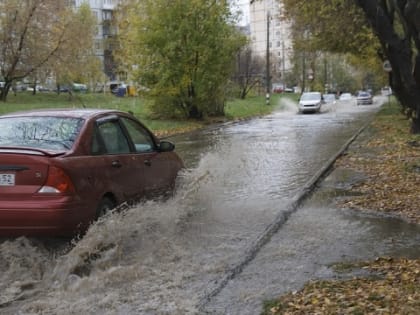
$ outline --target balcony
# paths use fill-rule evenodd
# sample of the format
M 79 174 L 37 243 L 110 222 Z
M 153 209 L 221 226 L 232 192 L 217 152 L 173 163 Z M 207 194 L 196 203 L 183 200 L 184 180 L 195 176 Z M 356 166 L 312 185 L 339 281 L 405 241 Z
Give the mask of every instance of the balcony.
M 103 4 L 103 5 L 102 9 L 104 10 L 108 10 L 113 11 L 115 9 L 115 5 L 113 4 Z
M 114 10 L 116 6 L 114 2 L 112 1 L 105 1 L 102 6 L 103 11 L 104 10 L 108 10 L 112 11 Z M 109 3 L 106 3 L 107 2 Z

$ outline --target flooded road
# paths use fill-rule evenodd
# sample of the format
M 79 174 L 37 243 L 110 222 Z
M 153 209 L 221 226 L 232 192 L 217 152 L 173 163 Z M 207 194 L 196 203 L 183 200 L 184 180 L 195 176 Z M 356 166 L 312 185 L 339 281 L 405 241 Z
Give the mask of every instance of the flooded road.
M 326 264 L 345 258 L 362 258 L 385 254 L 412 252 L 410 240 L 419 241 L 420 230 L 402 223 L 390 224 L 389 219 L 362 216 L 333 209 L 321 197 L 318 201 L 315 196 L 296 212 L 292 205 L 304 186 L 319 170 L 372 116 L 379 107 L 379 102 L 372 106 L 356 106 L 352 103 L 326 107 L 320 115 L 298 115 L 294 104 L 283 104 L 283 109 L 269 116 L 233 124 L 220 125 L 197 132 L 171 138 L 185 162 L 186 170 L 180 175 L 176 194 L 170 200 L 146 202 L 121 213 L 110 214 L 92 227 L 83 238 L 73 243 L 22 238 L 0 241 L 0 314 L 259 314 L 263 300 L 289 290 L 296 290 L 311 277 L 331 275 Z M 279 228 L 270 240 L 265 237 L 273 222 L 278 222 Z

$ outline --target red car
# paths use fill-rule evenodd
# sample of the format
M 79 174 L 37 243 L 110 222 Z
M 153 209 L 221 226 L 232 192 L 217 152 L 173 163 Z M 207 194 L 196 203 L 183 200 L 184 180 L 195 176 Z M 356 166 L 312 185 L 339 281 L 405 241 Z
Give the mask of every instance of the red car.
M 21 112 L 0 116 L 0 235 L 7 236 L 27 235 L 70 236 L 87 229 L 90 223 L 108 210 L 126 201 L 134 201 L 173 189 L 178 172 L 184 164 L 174 150 L 174 145 L 167 141 L 160 141 L 140 122 L 133 116 L 128 113 L 112 110 L 86 109 L 64 109 L 62 110 L 45 110 Z

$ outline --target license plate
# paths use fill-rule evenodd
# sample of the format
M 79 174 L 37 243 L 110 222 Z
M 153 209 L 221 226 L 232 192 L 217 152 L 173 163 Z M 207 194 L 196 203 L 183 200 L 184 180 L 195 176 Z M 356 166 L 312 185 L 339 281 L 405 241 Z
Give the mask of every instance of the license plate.
M 0 174 L 0 186 L 14 186 L 15 184 L 15 174 Z

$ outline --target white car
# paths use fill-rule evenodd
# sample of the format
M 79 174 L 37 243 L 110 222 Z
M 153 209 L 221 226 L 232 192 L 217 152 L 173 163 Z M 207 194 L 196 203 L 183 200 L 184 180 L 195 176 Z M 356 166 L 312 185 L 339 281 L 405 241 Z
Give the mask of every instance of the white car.
M 363 91 L 359 91 L 356 98 L 357 102 L 357 105 L 369 105 L 373 104 L 373 100 L 372 96 L 369 92 Z
M 340 101 L 349 101 L 353 100 L 353 97 L 351 93 L 342 93 L 339 98 Z
M 322 94 L 319 92 L 303 92 L 301 96 L 298 104 L 299 110 L 300 113 L 309 112 L 318 112 L 320 111 L 323 100 L 322 99 Z
M 386 86 L 388 87 L 383 87 L 381 90 L 382 97 L 383 96 L 388 96 L 392 95 L 392 91 L 391 87 L 390 87 Z
M 335 94 L 324 94 L 323 97 L 325 103 L 328 104 L 335 104 L 336 102 L 336 98 Z

